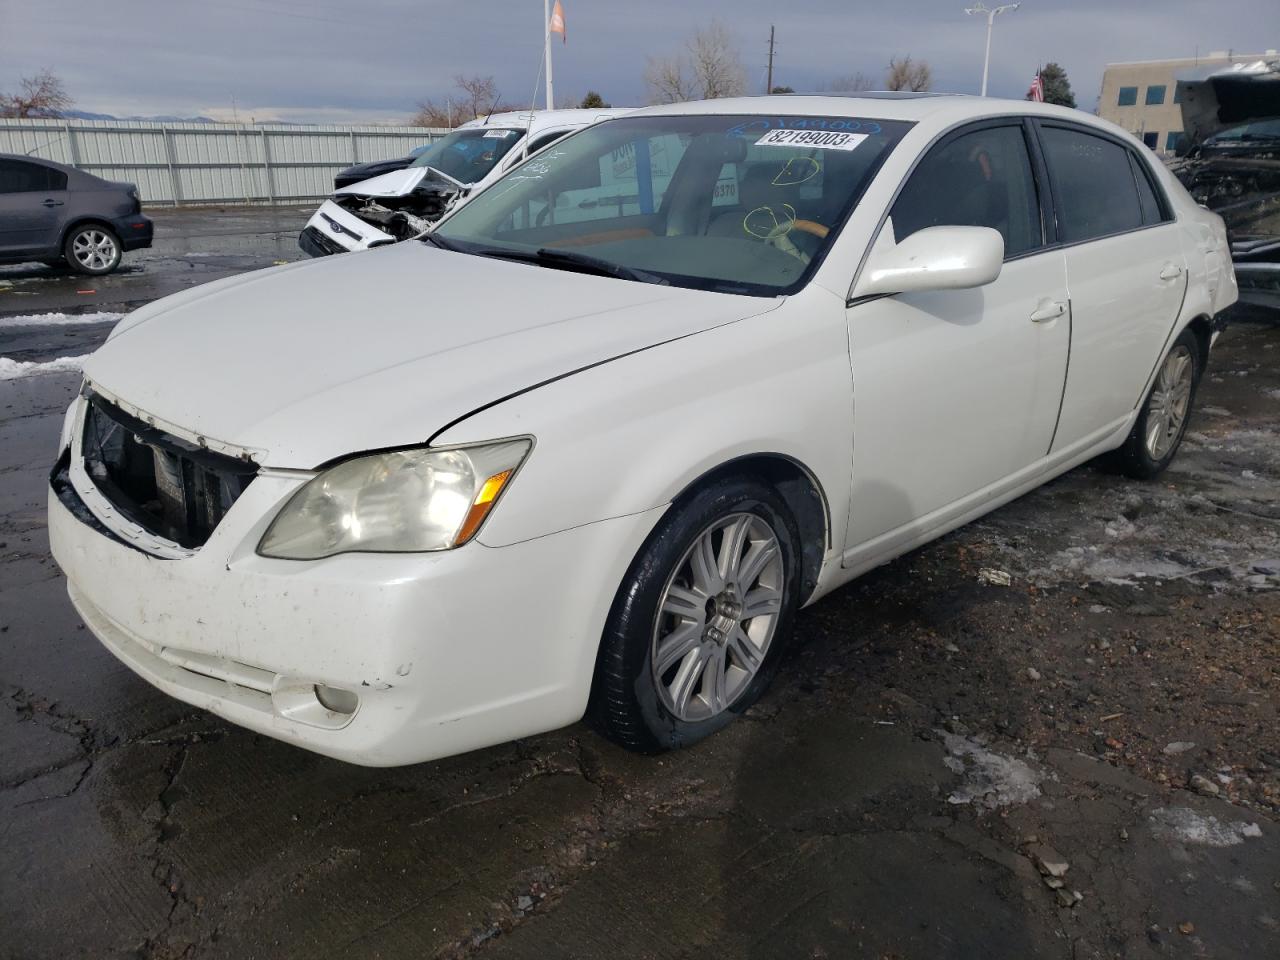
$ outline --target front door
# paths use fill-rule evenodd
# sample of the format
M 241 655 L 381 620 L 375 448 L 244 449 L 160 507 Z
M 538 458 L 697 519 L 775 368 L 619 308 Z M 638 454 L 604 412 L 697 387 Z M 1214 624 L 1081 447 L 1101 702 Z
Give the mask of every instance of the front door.
M 1066 372 L 1071 323 L 1062 251 L 1046 249 L 1038 179 L 1033 173 L 1024 125 L 1017 119 L 963 129 L 938 143 L 913 171 L 882 229 L 893 229 L 897 243 L 918 229 L 938 225 L 980 225 L 999 229 L 1005 240 L 1005 262 L 997 281 L 977 289 L 902 294 L 853 304 L 847 311 L 854 382 L 854 458 L 848 550 L 890 542 L 929 525 L 929 517 L 1046 457 L 1052 441 Z

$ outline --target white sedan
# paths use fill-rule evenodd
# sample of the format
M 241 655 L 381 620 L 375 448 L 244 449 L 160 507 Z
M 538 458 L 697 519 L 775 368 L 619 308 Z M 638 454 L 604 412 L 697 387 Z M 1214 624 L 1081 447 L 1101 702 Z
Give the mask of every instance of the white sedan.
M 390 765 L 423 761 L 559 727 L 584 717 L 625 747 L 650 751 L 689 745 L 730 722 L 762 694 L 782 658 L 796 611 L 846 582 L 1102 453 L 1135 478 L 1155 477 L 1177 452 L 1215 333 L 1215 316 L 1237 297 L 1222 220 L 1196 205 L 1134 137 L 1085 113 L 1051 106 L 968 97 L 746 98 L 653 108 L 594 126 L 558 142 L 452 213 L 425 240 L 226 279 L 159 301 L 128 316 L 85 366 L 85 385 L 67 416 L 49 499 L 51 544 L 82 618 L 114 655 L 162 690 L 249 728 L 355 764 Z

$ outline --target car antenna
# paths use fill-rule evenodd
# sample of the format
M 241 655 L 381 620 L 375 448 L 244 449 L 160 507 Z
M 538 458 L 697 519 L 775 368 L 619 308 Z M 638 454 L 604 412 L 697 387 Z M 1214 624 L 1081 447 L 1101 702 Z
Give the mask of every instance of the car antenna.
M 486 117 L 484 124 L 486 126 L 496 110 L 496 108 L 500 101 L 500 92 L 495 98 L 491 106 L 489 113 Z

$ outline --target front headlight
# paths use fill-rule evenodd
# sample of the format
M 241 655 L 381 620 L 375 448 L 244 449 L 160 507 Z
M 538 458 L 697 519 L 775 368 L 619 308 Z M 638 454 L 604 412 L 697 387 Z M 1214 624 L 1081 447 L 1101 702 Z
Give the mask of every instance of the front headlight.
M 339 463 L 314 477 L 293 495 L 270 525 L 258 546 L 258 554 L 272 558 L 314 560 L 346 552 L 420 552 L 452 549 L 472 538 L 532 447 L 531 439 L 514 439 L 483 445 L 445 449 L 411 449 L 363 456 Z

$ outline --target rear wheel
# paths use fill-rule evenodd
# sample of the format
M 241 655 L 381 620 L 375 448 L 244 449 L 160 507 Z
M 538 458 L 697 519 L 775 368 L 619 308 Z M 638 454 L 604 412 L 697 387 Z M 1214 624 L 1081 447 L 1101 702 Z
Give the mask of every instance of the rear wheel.
M 588 715 L 593 724 L 615 742 L 635 751 L 652 752 L 690 745 L 722 728 L 759 698 L 774 675 L 797 606 L 799 541 L 796 525 L 784 502 L 770 487 L 751 480 L 729 478 L 712 483 L 672 509 L 653 532 L 618 591 L 602 641 Z
M 1192 330 L 1184 329 L 1162 362 L 1153 385 L 1130 434 L 1125 443 L 1114 455 L 1114 463 L 1122 473 L 1140 479 L 1152 479 L 1166 468 L 1175 455 L 1188 426 L 1202 364 L 1199 341 Z
M 119 265 L 122 255 L 122 247 L 119 239 L 113 231 L 101 224 L 87 224 L 73 229 L 64 243 L 64 256 L 68 265 L 77 272 L 88 275 L 102 275 L 112 272 Z

